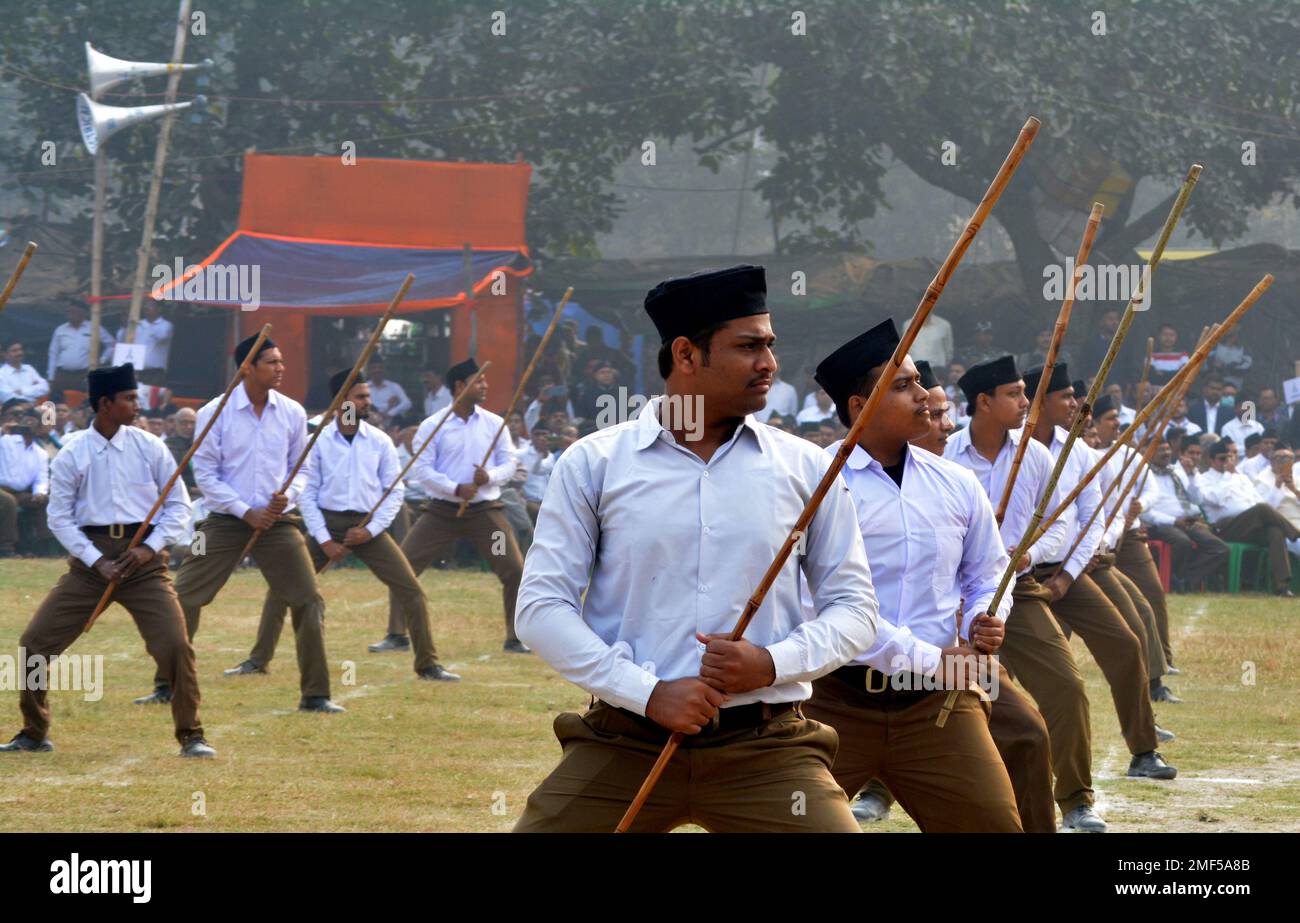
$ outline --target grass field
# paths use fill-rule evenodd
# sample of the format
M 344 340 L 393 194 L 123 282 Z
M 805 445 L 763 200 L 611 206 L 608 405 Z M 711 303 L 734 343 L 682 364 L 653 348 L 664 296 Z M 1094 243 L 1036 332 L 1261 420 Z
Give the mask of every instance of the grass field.
M 179 759 L 167 708 L 132 706 L 131 699 L 150 690 L 153 667 L 127 613 L 116 606 L 69 653 L 104 655 L 104 693 L 99 702 L 85 702 L 80 692 L 52 692 L 54 754 L 6 754 L 0 761 L 0 831 L 508 831 L 528 794 L 559 758 L 550 723 L 557 711 L 583 708 L 587 697 L 534 657 L 503 654 L 500 588 L 492 574 L 473 571 L 425 572 L 435 634 L 444 664 L 465 677 L 459 685 L 417 681 L 408 654 L 371 655 L 365 648 L 385 631 L 387 595 L 365 570 L 344 569 L 321 578 L 328 608 L 327 645 L 335 678 L 334 697 L 349 713 L 335 716 L 297 714 L 298 676 L 288 627 L 270 676 L 224 678 L 220 671 L 244 659 L 253 639 L 265 585 L 257 571 L 241 571 L 206 611 L 196 641 L 205 727 L 219 755 L 215 762 Z M 1125 779 L 1128 760 L 1108 692 L 1084 646 L 1074 643 L 1089 685 L 1094 725 L 1094 776 L 1100 810 L 1114 831 L 1294 831 L 1300 829 L 1300 663 L 1300 603 L 1255 596 L 1172 597 L 1176 659 L 1184 674 L 1169 681 L 1187 703 L 1159 707 L 1157 721 L 1180 736 L 1161 750 L 1181 773 L 1173 783 Z M 66 565 L 53 561 L 0 561 L 0 653 L 12 653 L 29 616 Z M 0 733 L 7 740 L 20 726 L 16 691 L 0 691 Z M 897 807 L 890 820 L 867 828 L 873 832 L 916 830 Z M 346 661 L 355 664 L 355 684 L 341 684 Z

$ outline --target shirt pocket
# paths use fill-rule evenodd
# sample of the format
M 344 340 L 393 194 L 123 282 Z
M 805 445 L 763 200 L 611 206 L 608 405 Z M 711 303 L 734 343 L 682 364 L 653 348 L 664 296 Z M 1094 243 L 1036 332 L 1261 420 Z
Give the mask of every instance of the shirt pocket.
M 933 552 L 931 576 L 932 589 L 938 596 L 953 592 L 962 556 L 964 529 L 956 526 L 937 526 L 928 528 L 932 541 Z

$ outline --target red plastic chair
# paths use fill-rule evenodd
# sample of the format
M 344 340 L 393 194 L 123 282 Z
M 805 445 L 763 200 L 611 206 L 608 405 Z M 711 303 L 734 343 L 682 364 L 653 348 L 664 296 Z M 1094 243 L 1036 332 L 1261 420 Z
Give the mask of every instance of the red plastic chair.
M 1149 548 L 1155 556 L 1159 575 L 1163 589 L 1168 594 L 1171 590 L 1172 556 L 1172 548 L 1169 544 L 1162 541 L 1151 539 L 1148 543 Z

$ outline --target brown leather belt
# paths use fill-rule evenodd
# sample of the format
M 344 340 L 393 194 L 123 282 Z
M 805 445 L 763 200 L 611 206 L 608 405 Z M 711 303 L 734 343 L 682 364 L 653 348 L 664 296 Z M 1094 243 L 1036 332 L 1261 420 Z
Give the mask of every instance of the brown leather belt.
M 94 525 L 81 526 L 81 531 L 90 536 L 105 537 L 113 539 L 133 538 L 142 523 L 132 523 L 128 524 Z M 152 523 L 147 529 L 144 537 L 148 537 L 153 528 Z

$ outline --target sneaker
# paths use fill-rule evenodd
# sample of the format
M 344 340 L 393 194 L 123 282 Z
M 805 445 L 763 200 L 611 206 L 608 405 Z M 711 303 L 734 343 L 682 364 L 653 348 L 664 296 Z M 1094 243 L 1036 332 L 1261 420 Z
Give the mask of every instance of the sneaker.
M 328 697 L 322 696 L 316 697 L 303 697 L 297 710 L 307 712 L 334 713 L 341 713 L 346 711 L 346 708 L 333 703 Z
M 368 651 L 375 653 L 406 651 L 410 651 L 410 641 L 408 637 L 404 635 L 395 635 L 389 634 L 381 641 L 368 646 Z
M 1172 676 L 1177 676 L 1182 675 L 1182 671 L 1180 670 L 1171 663 L 1167 663 L 1165 675 Z
M 1158 741 L 1164 743 L 1172 741 L 1176 739 L 1176 735 L 1172 732 L 1156 725 L 1155 730 Z
M 1102 833 L 1107 831 L 1107 824 L 1095 812 L 1091 805 L 1085 804 L 1074 808 L 1064 814 L 1061 828 L 1063 832 Z
M 1156 750 L 1133 756 L 1127 772 L 1128 777 L 1138 777 L 1162 780 L 1170 780 L 1176 777 L 1178 771 L 1166 762 Z
M 212 758 L 216 756 L 216 751 L 202 738 L 195 738 L 183 745 L 180 751 L 180 756 L 190 758 Z
M 430 681 L 457 682 L 461 680 L 460 676 L 445 669 L 439 663 L 417 672 L 417 677 L 421 680 Z
M 245 660 L 235 667 L 224 670 L 223 675 L 228 676 L 232 676 L 254 674 L 260 674 L 265 675 L 268 671 L 263 667 L 258 665 L 250 660 Z
M 0 744 L 0 752 L 51 752 L 54 748 L 51 742 L 47 739 L 38 741 L 19 731 L 8 744 Z
M 1175 695 L 1168 687 L 1162 684 L 1151 689 L 1151 701 L 1172 704 L 1179 704 L 1183 702 L 1183 699 Z
M 172 694 L 169 686 L 158 686 L 151 694 L 134 699 L 133 704 L 141 705 L 160 704 L 169 704 L 172 699 Z
M 852 803 L 851 810 L 854 817 L 861 821 L 870 823 L 883 821 L 890 816 L 890 805 L 874 793 L 864 793 Z
M 504 641 L 503 649 L 505 652 L 521 654 L 530 654 L 533 652 L 518 639 L 513 639 Z

